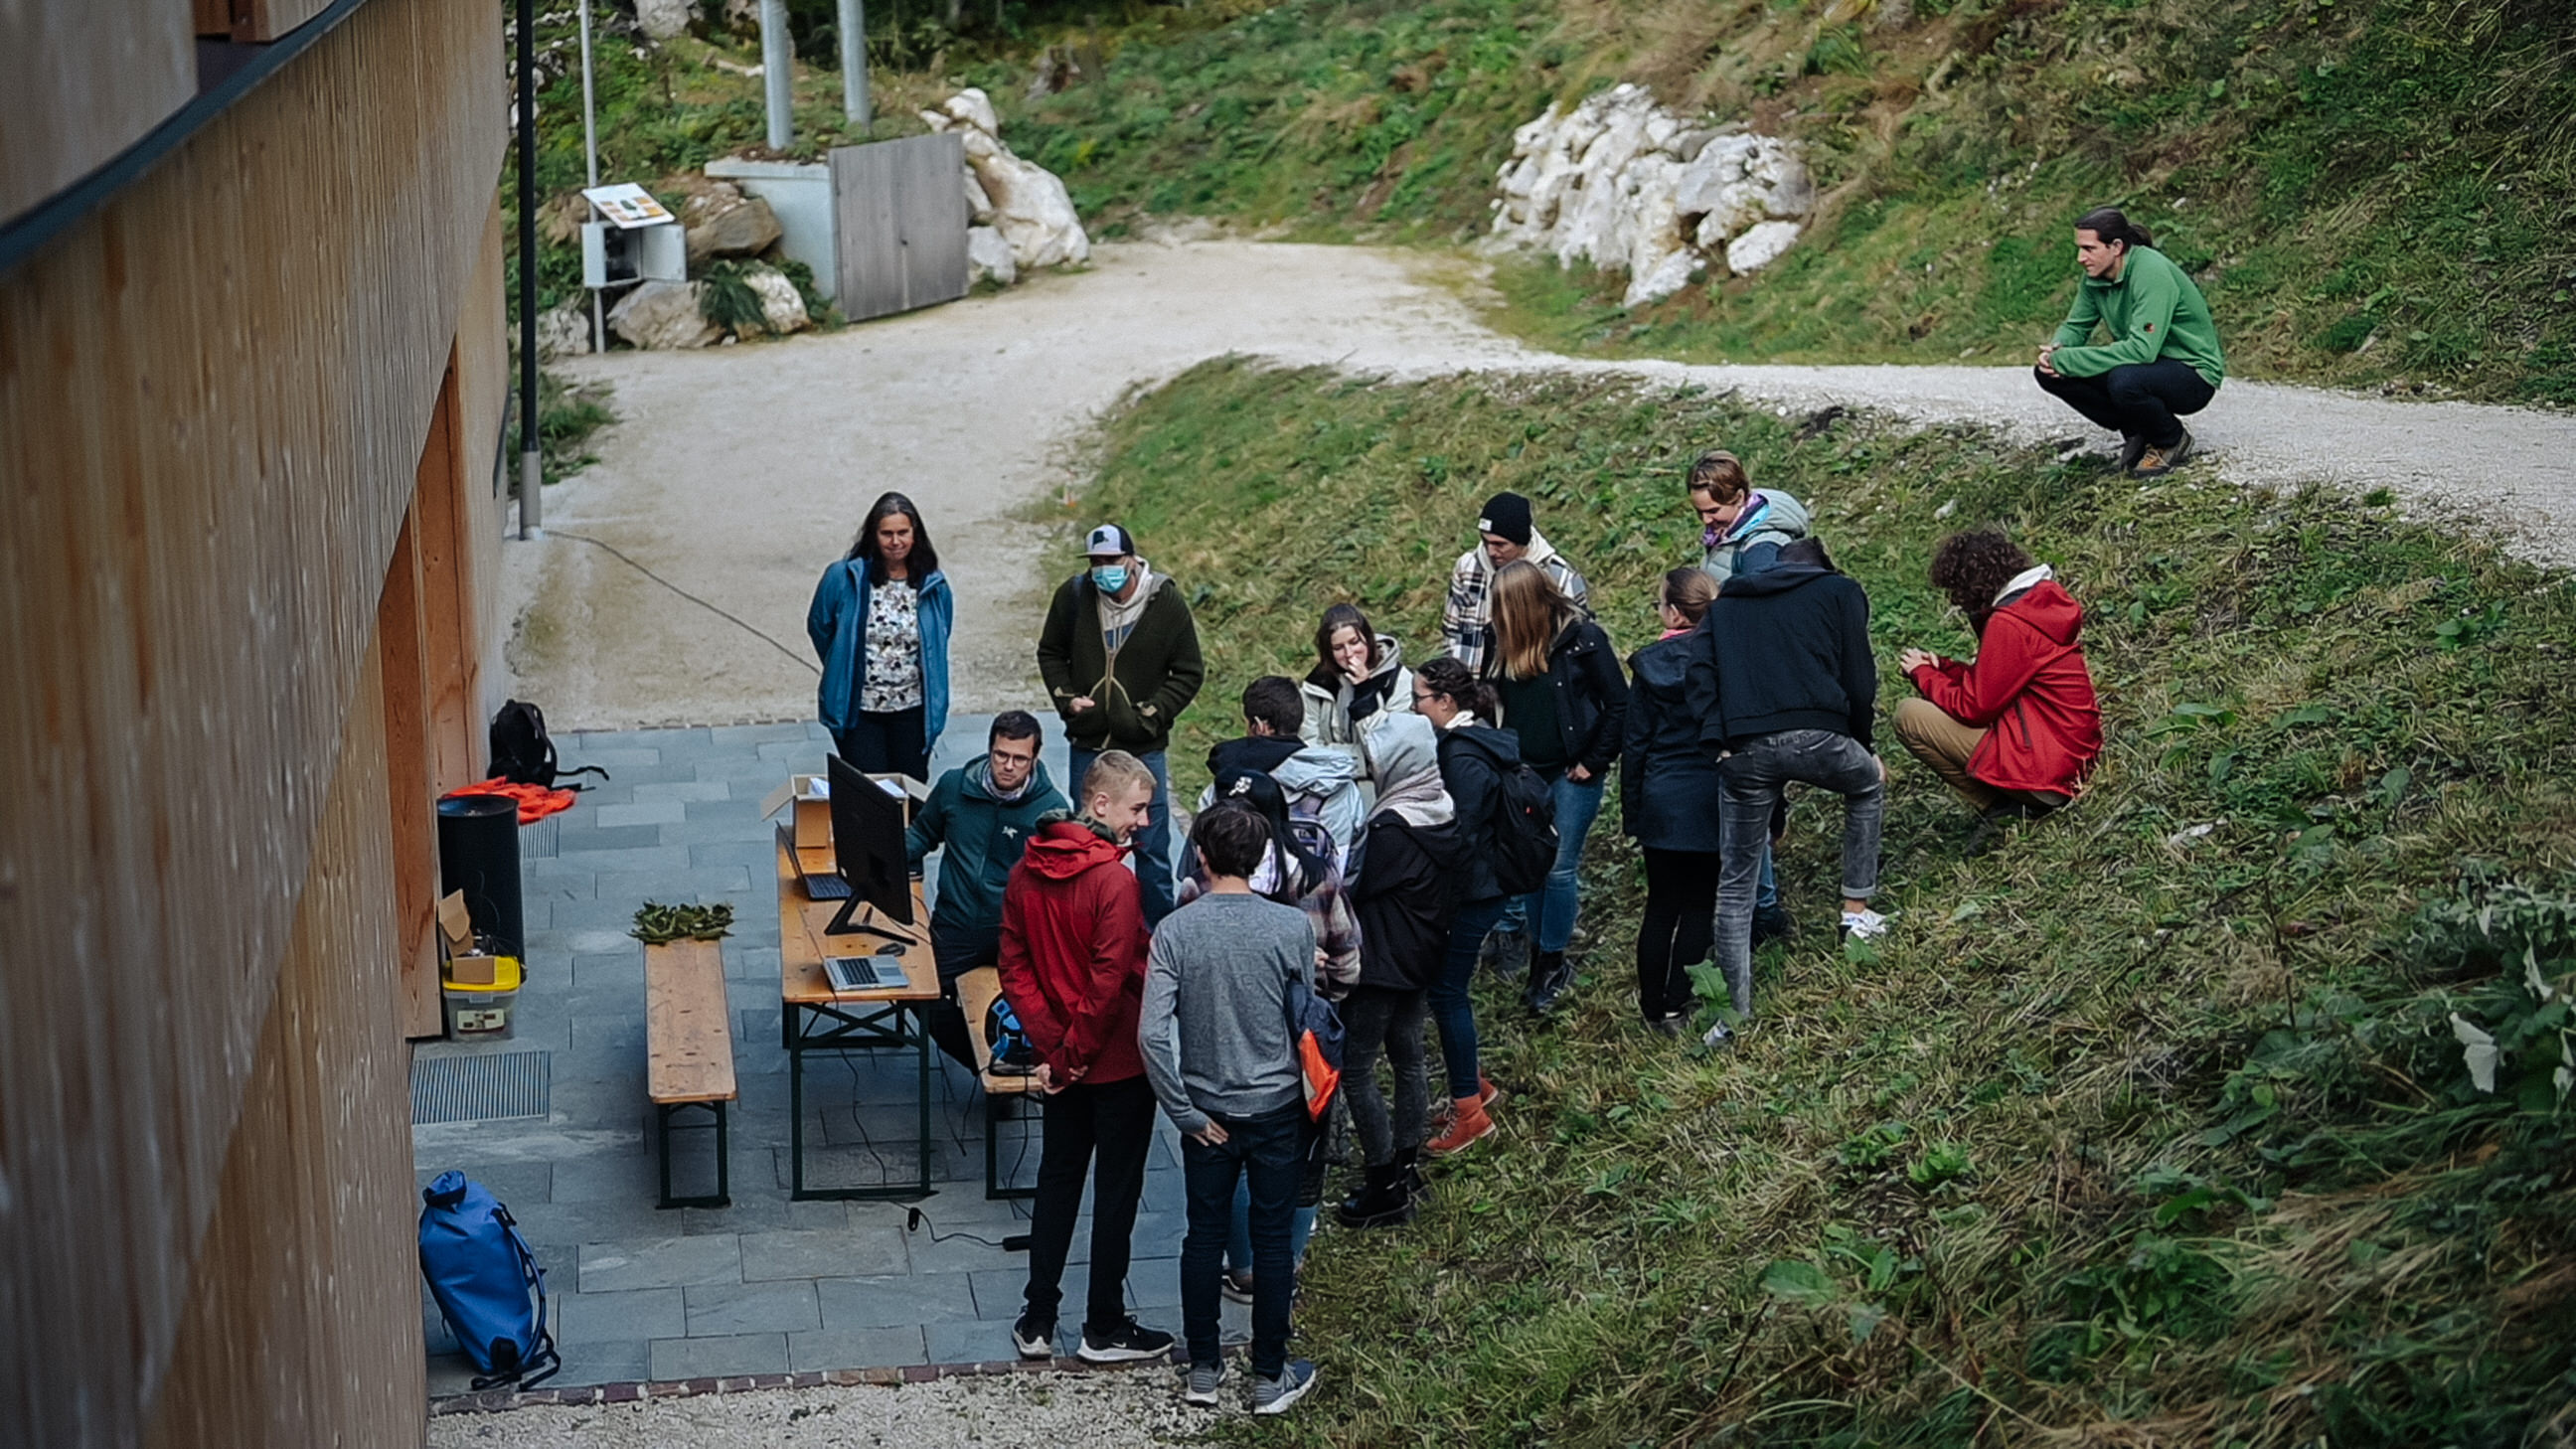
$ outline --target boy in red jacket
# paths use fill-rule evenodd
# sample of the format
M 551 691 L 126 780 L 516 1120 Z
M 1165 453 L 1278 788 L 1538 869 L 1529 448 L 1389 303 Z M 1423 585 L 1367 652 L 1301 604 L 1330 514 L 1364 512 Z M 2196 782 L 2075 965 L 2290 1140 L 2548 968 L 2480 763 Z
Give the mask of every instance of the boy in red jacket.
M 1967 800 L 1982 818 L 1970 850 L 1982 851 L 2009 822 L 2041 816 L 2072 800 L 2102 748 L 2101 711 L 2079 642 L 2083 610 L 2042 565 L 1996 530 L 1977 530 L 1949 536 L 1937 545 L 1929 577 L 1966 614 L 1981 643 L 1977 659 L 1963 664 L 1911 647 L 1900 655 L 1900 666 L 1924 698 L 1902 702 L 1893 725 L 1904 746 Z
M 1148 940 L 1138 880 L 1124 862 L 1130 842 L 1149 820 L 1157 784 L 1151 771 L 1132 754 L 1112 749 L 1101 754 L 1081 783 L 1081 815 L 1044 817 L 1005 886 L 998 967 L 1001 987 L 1038 1056 L 1037 1080 L 1043 1092 L 1042 1155 L 1031 1222 L 1030 1271 L 1023 1313 L 1012 1328 L 1015 1347 L 1024 1358 L 1047 1359 L 1055 1354 L 1060 1287 L 1086 1176 L 1097 1152 L 1088 1306 L 1077 1355 L 1092 1362 L 1119 1362 L 1168 1355 L 1173 1335 L 1139 1326 L 1125 1308 L 1125 1281 L 1157 1103 L 1145 1073 L 1138 1038 Z

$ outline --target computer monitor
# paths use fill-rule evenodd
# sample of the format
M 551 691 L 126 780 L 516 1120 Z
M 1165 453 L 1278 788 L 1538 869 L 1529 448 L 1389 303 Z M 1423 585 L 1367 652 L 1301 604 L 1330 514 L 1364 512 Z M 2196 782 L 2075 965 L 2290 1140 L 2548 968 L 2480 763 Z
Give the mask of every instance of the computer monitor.
M 910 937 L 851 920 L 852 913 L 863 903 L 899 925 L 913 924 L 909 865 L 905 848 L 905 809 L 902 797 L 890 793 L 877 782 L 836 755 L 827 759 L 834 849 L 839 871 L 853 892 L 827 928 L 829 934 L 869 933 L 917 945 Z

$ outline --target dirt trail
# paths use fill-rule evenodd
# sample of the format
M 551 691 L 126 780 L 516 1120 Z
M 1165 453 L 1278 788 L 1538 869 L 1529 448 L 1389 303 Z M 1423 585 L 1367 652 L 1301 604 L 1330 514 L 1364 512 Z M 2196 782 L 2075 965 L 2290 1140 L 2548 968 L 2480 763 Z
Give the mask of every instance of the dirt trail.
M 2036 439 L 2109 440 L 2039 393 L 2019 367 L 1711 367 L 1570 359 L 1531 351 L 1484 328 L 1452 285 L 1458 261 L 1370 249 L 1200 240 L 1101 245 L 1092 270 L 826 336 L 690 353 L 616 353 L 566 365 L 573 376 L 612 382 L 621 423 L 599 437 L 601 463 L 548 493 L 548 525 L 603 540 L 808 657 L 801 621 L 813 585 L 879 491 L 901 488 L 921 505 L 959 600 L 952 689 L 959 710 L 994 710 L 1035 697 L 1031 640 L 1046 581 L 1036 575 L 1039 541 L 1015 515 L 1065 485 L 1070 444 L 1128 389 L 1229 351 L 1406 376 L 1468 370 L 1608 371 L 1741 393 L 1783 405 L 1876 407 L 1921 420 L 1983 423 Z M 2192 428 L 2221 471 L 2240 482 L 2388 486 L 2412 504 L 2473 511 L 2535 559 L 2576 563 L 2576 419 L 2510 408 L 2391 401 L 2235 380 Z M 504 550 L 516 690 L 544 705 L 559 730 L 811 715 L 813 672 L 586 543 L 555 536 Z

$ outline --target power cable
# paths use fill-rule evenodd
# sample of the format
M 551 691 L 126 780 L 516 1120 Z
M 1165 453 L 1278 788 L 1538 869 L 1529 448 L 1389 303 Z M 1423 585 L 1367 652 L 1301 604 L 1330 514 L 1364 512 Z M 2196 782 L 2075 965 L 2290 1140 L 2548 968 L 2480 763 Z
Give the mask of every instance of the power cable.
M 706 609 L 759 638 L 799 665 L 819 675 L 822 671 L 819 666 L 738 616 L 674 584 L 614 546 L 598 539 L 556 527 L 545 530 L 549 535 L 588 543 L 607 552 L 675 594 Z

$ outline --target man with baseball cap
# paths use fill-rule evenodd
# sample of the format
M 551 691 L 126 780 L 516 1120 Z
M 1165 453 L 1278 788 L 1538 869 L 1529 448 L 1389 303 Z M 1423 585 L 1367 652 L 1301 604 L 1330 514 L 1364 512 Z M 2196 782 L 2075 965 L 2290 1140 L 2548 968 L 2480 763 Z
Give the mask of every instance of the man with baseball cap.
M 1205 673 L 1194 621 L 1179 587 L 1170 579 L 1153 573 L 1123 525 L 1105 523 L 1091 530 L 1086 540 L 1087 568 L 1060 586 L 1052 600 L 1037 647 L 1041 676 L 1067 730 L 1072 778 L 1082 780 L 1102 751 L 1123 750 L 1143 761 L 1156 780 L 1148 825 L 1137 835 L 1135 860 L 1146 922 L 1150 928 L 1175 908 L 1176 893 L 1171 854 L 1167 749 L 1172 725 L 1200 689 Z
M 1495 573 L 1508 563 L 1525 559 L 1541 568 L 1576 608 L 1589 615 L 1588 587 L 1583 577 L 1534 527 L 1530 500 L 1516 493 L 1503 491 L 1486 502 L 1477 521 L 1480 543 L 1460 556 L 1454 568 L 1443 620 L 1445 651 L 1481 674 L 1492 649 L 1490 590 Z

